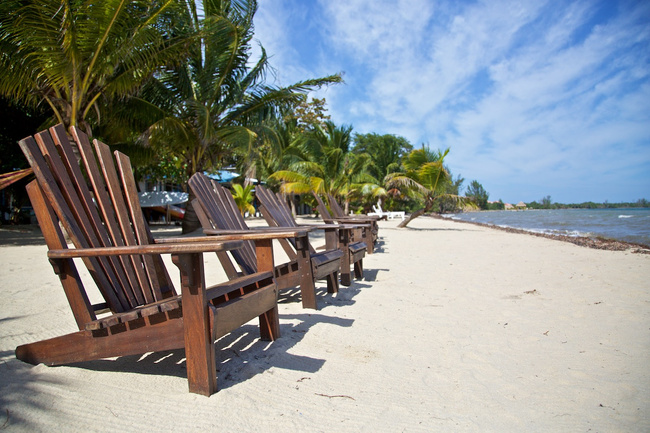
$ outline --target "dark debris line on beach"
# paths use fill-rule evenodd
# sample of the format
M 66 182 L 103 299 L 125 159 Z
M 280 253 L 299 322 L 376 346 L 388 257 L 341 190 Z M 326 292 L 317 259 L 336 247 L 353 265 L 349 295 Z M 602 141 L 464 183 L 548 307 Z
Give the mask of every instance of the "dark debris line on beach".
M 614 251 L 626 251 L 631 249 L 632 253 L 645 254 L 650 254 L 650 247 L 645 245 L 632 243 L 599 237 L 577 237 L 539 233 L 518 229 L 477 222 L 452 219 L 443 217 L 436 214 L 427 215 L 427 216 L 457 223 L 462 223 L 480 226 L 512 233 L 524 234 L 556 240 L 572 243 L 580 246 L 595 249 Z

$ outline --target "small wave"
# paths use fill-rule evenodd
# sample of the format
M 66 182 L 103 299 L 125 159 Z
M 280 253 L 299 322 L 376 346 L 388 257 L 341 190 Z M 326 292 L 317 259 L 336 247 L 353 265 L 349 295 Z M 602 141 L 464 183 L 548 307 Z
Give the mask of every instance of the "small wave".
M 635 216 L 631 215 L 618 215 L 618 218 L 624 219 L 625 218 L 632 218 Z

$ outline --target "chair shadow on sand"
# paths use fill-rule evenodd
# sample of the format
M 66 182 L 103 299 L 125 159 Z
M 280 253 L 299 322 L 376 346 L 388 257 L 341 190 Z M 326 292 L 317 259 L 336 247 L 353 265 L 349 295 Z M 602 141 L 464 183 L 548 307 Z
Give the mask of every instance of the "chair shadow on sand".
M 259 330 L 257 324 L 245 325 L 218 340 L 216 344 L 216 353 L 218 380 L 218 389 L 225 389 L 245 381 L 273 367 L 301 371 L 307 373 L 314 373 L 321 369 L 326 360 L 302 356 L 288 353 L 289 349 L 301 341 L 309 328 L 318 323 L 327 323 L 335 326 L 348 327 L 352 326 L 354 320 L 326 316 L 318 313 L 305 314 L 281 315 L 281 338 L 273 342 L 262 341 L 259 337 Z M 54 368 L 78 368 L 99 372 L 133 373 L 147 375 L 159 375 L 186 378 L 185 353 L 183 349 L 174 350 L 76 363 Z M 298 320 L 298 323 L 287 323 L 287 319 Z
M 289 350 L 301 341 L 310 328 L 317 324 L 325 324 L 342 327 L 351 327 L 355 320 L 324 315 L 318 312 L 299 314 L 284 314 L 280 310 L 280 321 L 281 337 L 273 342 L 262 341 L 259 337 L 259 330 L 257 324 L 245 325 L 217 340 L 216 350 L 218 389 L 226 389 L 245 381 L 273 367 L 300 371 L 313 374 L 322 368 L 326 360 L 307 357 L 290 353 Z M 99 372 L 133 373 L 148 375 L 159 375 L 183 378 L 187 376 L 184 349 L 175 350 L 76 363 L 68 366 Z M 327 293 L 326 287 L 321 285 L 317 286 L 317 294 L 322 311 L 331 305 L 338 306 L 350 305 L 356 302 L 352 299 L 363 289 L 371 288 L 371 286 L 355 280 L 352 285 L 342 289 L 335 295 Z M 282 290 L 279 295 L 278 304 L 300 303 L 300 287 Z

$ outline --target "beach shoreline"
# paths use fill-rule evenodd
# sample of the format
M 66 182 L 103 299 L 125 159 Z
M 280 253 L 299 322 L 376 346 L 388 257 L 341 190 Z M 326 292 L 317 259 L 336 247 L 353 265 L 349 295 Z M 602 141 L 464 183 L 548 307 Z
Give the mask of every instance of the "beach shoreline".
M 588 248 L 613 251 L 630 251 L 636 254 L 650 254 L 650 246 L 644 244 L 624 241 L 597 236 L 571 236 L 537 232 L 529 230 L 510 227 L 504 227 L 493 224 L 455 219 L 433 213 L 423 215 L 418 218 L 430 218 L 464 224 L 469 224 L 498 230 L 510 233 L 530 235 L 569 243 Z M 26 242 L 22 239 L 27 239 L 38 242 L 40 230 L 37 224 L 0 226 L 0 245 L 9 240 L 14 240 L 18 242 Z M 181 228 L 172 224 L 159 224 L 150 226 L 155 236 L 181 236 Z M 309 223 L 322 222 L 321 218 L 312 215 L 300 217 Z M 262 218 L 250 218 L 246 221 L 252 222 L 251 226 L 265 226 Z M 20 236 L 20 233 L 31 233 L 31 236 Z
M 621 251 L 632 250 L 633 253 L 644 254 L 650 254 L 650 246 L 642 244 L 623 241 L 597 236 L 592 237 L 582 236 L 570 236 L 536 232 L 528 230 L 509 227 L 504 227 L 493 224 L 484 223 L 473 221 L 468 221 L 444 217 L 438 214 L 430 214 L 425 216 L 427 217 L 451 221 L 459 223 L 476 225 L 511 233 L 523 234 L 571 243 L 576 245 L 594 249 L 617 251 Z
M 650 256 L 623 251 L 586 248 L 537 236 L 522 236 L 502 230 L 440 218 L 419 217 L 405 229 L 397 229 L 398 220 L 381 221 L 377 251 L 364 259 L 365 278 L 333 295 L 327 293 L 324 282 L 317 283 L 319 310 L 303 310 L 297 290 L 282 291 L 279 302 L 282 338 L 270 344 L 259 340 L 255 321 L 217 341 L 219 392 L 208 398 L 187 393 L 183 351 L 102 360 L 61 367 L 32 366 L 14 359 L 15 346 L 76 330 L 62 287 L 46 258 L 47 248 L 30 229 L 22 233 L 0 228 L 0 290 L 4 301 L 0 314 L 0 427 L 5 431 L 139 431 L 146 429 L 258 431 L 272 425 L 275 431 L 288 432 L 299 430 L 352 432 L 435 431 L 645 431 L 650 430 L 650 374 L 646 365 L 650 355 Z M 219 280 L 225 277 L 215 257 L 206 254 L 206 278 Z M 179 227 L 153 227 L 156 236 L 178 234 Z M 275 262 L 283 260 L 279 248 Z

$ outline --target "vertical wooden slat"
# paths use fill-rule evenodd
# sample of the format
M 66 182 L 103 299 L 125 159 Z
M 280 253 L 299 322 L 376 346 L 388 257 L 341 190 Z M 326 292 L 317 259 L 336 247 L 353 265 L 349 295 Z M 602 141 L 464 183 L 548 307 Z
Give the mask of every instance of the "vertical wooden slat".
M 225 188 L 212 181 L 212 183 L 215 193 L 214 197 L 219 209 L 219 215 L 225 220 L 224 227 L 230 227 L 236 230 L 249 230 L 237 206 L 231 193 Z M 246 241 L 242 248 L 232 252 L 239 254 L 248 268 L 248 273 L 259 271 L 256 265 L 256 249 L 255 244 L 251 241 Z
M 216 253 L 219 260 L 222 265 L 226 274 L 229 279 L 233 279 L 239 276 L 238 272 L 235 268 L 228 254 L 224 250 Z M 203 205 L 198 198 L 193 200 L 192 204 L 198 218 L 201 223 L 202 227 L 215 229 L 218 228 L 213 225 L 210 218 L 209 218 Z
M 118 222 L 125 241 L 126 245 L 138 245 L 129 216 L 129 212 L 125 203 L 120 181 L 115 166 L 115 162 L 108 146 L 94 139 L 94 143 L 97 155 L 112 202 L 116 212 Z M 148 303 L 154 300 L 153 293 L 150 282 L 144 269 L 144 265 L 142 256 L 130 255 L 138 280 L 140 289 L 146 302 Z
M 162 294 L 163 299 L 177 295 L 175 289 L 168 272 L 167 273 L 167 268 L 164 263 L 161 256 L 153 256 L 154 267 L 156 273 L 160 291 Z M 145 224 L 146 230 L 148 237 L 148 244 L 154 244 L 154 238 L 152 233 L 148 224 Z
M 104 222 L 112 240 L 115 246 L 123 246 L 127 244 L 124 241 L 123 235 L 118 224 L 117 219 L 113 205 L 107 191 L 107 187 L 97 164 L 96 158 L 89 141 L 87 135 L 76 128 L 72 128 L 72 133 L 79 148 L 79 150 L 94 191 L 97 204 L 104 218 Z M 124 282 L 125 290 L 130 291 L 137 301 L 136 305 L 140 305 L 144 303 L 144 298 L 139 287 L 139 282 L 136 276 L 131 259 L 123 256 L 119 258 L 120 266 L 123 270 L 126 281 Z
M 137 238 L 139 245 L 145 245 L 149 243 L 149 236 L 140 205 L 130 160 L 126 155 L 116 150 L 115 155 L 120 175 L 126 202 L 131 218 L 133 229 Z M 163 299 L 156 267 L 154 263 L 154 257 L 150 255 L 145 255 L 143 259 L 148 277 L 151 284 L 154 300 L 159 300 Z
M 99 215 L 95 202 L 91 196 L 90 192 L 68 139 L 67 134 L 63 125 L 57 125 L 49 130 L 60 154 L 61 160 L 69 174 L 70 180 L 74 185 L 80 201 L 87 216 L 89 227 L 94 233 L 98 242 L 95 246 L 104 246 L 109 247 L 115 245 L 109 235 Z M 111 274 L 115 274 L 115 279 L 112 279 L 115 291 L 126 300 L 131 308 L 138 305 L 132 291 L 127 277 L 121 263 L 120 258 L 116 257 L 106 257 L 101 260 L 105 265 L 110 266 Z
M 295 244 L 286 239 L 279 239 L 280 244 L 290 260 L 296 260 L 296 248 L 292 245 Z M 262 215 L 265 220 L 270 227 L 279 227 L 278 223 L 274 220 L 268 211 L 263 202 L 262 201 L 260 207 Z
M 73 313 L 77 325 L 80 330 L 84 329 L 86 323 L 88 323 L 96 319 L 95 315 L 80 278 L 75 265 L 72 259 L 67 259 L 60 262 L 56 267 L 55 271 L 60 278 L 63 288 Z M 26 188 L 40 227 L 49 250 L 50 249 L 66 249 L 67 245 L 64 237 L 58 225 L 58 218 L 47 201 L 42 190 L 39 186 L 37 179 L 28 184 Z
M 59 220 L 77 248 L 87 248 L 92 246 L 86 238 L 70 208 L 62 191 L 52 173 L 50 168 L 35 139 L 30 137 L 20 141 L 20 146 L 33 169 L 41 187 L 47 199 L 51 204 Z M 102 294 L 113 311 L 124 311 L 128 306 L 114 291 L 113 286 L 107 277 L 103 266 L 97 258 L 89 258 L 83 260 Z
M 248 227 L 241 216 L 232 196 L 227 190 L 200 173 L 195 173 L 188 183 L 197 197 L 201 201 L 201 205 L 205 211 L 211 226 L 216 229 L 229 230 L 248 230 Z M 240 249 L 231 252 L 232 256 L 245 274 L 251 274 L 257 272 L 256 267 L 255 248 L 252 241 L 244 241 L 244 246 Z

